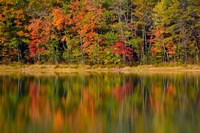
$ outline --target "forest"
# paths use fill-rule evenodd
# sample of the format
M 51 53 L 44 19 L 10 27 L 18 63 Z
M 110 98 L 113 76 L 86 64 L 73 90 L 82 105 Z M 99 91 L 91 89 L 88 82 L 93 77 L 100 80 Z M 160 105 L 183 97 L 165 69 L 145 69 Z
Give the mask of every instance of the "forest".
M 45 63 L 60 64 L 58 63 L 73 64 L 104 65 L 115 64 L 124 64 L 128 65 L 147 64 L 169 63 L 174 62 L 186 64 L 198 64 L 200 61 L 200 0 L 0 0 L 0 64 L 4 64 L 18 62 L 25 64 Z

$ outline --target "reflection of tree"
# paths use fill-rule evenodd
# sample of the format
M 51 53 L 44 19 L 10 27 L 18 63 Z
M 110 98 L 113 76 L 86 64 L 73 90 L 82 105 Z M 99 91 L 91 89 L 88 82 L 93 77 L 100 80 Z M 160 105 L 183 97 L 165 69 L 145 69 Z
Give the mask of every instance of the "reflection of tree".
M 196 122 L 200 121 L 197 110 L 200 110 L 200 97 L 199 76 L 177 75 L 172 76 L 158 75 L 138 75 L 104 74 L 95 74 L 81 75 L 75 74 L 73 75 L 46 77 L 25 77 L 21 76 L 11 77 L 0 77 L 0 128 L 6 129 L 10 127 L 18 128 L 23 132 L 27 127 L 30 129 L 46 129 L 44 131 L 49 132 L 53 129 L 54 132 L 122 132 L 143 132 L 148 131 L 161 132 L 172 131 L 176 130 L 178 133 L 181 126 L 184 129 L 193 127 L 189 122 L 187 127 L 183 122 L 184 126 L 178 125 L 181 121 Z M 30 127 L 33 123 L 36 127 Z M 29 123 L 29 126 L 25 124 Z
M 199 90 L 196 96 L 196 101 L 194 107 L 196 104 L 199 108 L 200 106 L 200 93 Z
M 32 83 L 30 83 L 29 96 L 30 96 L 31 108 L 31 115 L 32 119 L 39 119 L 38 105 L 39 99 L 39 86 L 35 83 L 36 81 Z
M 60 132 L 63 130 L 64 124 L 64 116 L 62 111 L 60 110 L 62 109 L 58 109 L 53 115 L 53 126 L 54 132 L 57 132 L 55 133 Z
M 126 96 L 131 95 L 132 91 L 132 87 L 130 83 L 125 83 L 124 85 L 117 87 L 113 88 L 113 95 L 117 100 L 122 101 Z
M 45 90 L 47 89 L 40 85 L 40 83 L 41 81 L 39 79 L 35 79 L 31 82 L 30 83 L 29 93 L 30 101 L 30 117 L 32 121 L 40 122 L 42 123 L 49 120 L 51 117 L 50 103 L 49 99 L 47 99 L 46 95 L 47 95 Z
M 82 100 L 79 105 L 79 106 L 75 112 L 75 114 L 73 113 L 71 117 L 74 119 L 72 120 L 74 125 L 69 124 L 73 127 L 78 125 L 80 126 L 79 129 L 74 130 L 77 132 L 89 132 L 89 130 L 93 125 L 94 127 L 93 123 L 96 119 L 96 113 L 95 104 L 95 100 L 93 96 L 92 96 L 90 91 L 86 88 L 84 88 L 82 94 Z

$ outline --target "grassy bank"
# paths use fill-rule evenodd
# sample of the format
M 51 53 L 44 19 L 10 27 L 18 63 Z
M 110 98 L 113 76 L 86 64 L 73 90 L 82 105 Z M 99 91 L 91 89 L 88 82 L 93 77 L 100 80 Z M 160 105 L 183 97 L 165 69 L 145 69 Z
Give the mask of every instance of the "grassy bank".
M 94 65 L 96 66 L 82 65 L 66 65 L 62 64 L 58 65 L 26 65 L 13 64 L 9 65 L 0 65 L 0 73 L 6 73 L 10 72 L 15 73 L 65 73 L 80 72 L 78 73 L 87 72 L 113 72 L 132 73 L 143 73 L 147 72 L 154 73 L 163 73 L 186 72 L 200 72 L 200 65 L 173 65 L 169 64 L 161 65 L 147 65 L 131 66 L 133 67 L 127 66 L 114 66 L 110 65 L 106 66 L 98 65 L 100 66 Z

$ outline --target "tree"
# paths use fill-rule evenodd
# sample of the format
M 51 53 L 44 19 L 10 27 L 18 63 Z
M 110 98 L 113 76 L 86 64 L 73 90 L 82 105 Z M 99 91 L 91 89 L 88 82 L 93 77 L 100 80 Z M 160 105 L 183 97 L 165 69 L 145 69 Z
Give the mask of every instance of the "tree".
M 192 35 L 194 27 L 190 24 L 194 23 L 194 26 L 196 20 L 194 14 L 197 14 L 194 7 L 189 1 L 170 0 L 162 0 L 162 1 L 158 3 L 154 9 L 153 19 L 154 21 L 154 31 L 160 29 L 158 30 L 163 30 L 163 31 L 159 38 L 157 38 L 157 43 L 161 43 L 159 45 L 162 47 L 163 51 L 162 58 L 163 56 L 163 61 L 169 61 L 169 54 L 176 55 L 177 61 L 179 60 L 185 62 L 183 63 L 187 63 L 188 54 L 189 55 L 194 57 L 194 53 L 196 53 L 194 42 Z
M 155 0 L 131 0 L 132 4 L 131 15 L 130 22 L 131 20 L 131 29 L 133 38 L 133 42 L 135 42 L 136 43 L 134 47 L 138 49 L 137 52 L 137 54 L 141 63 L 147 63 L 148 58 L 149 54 L 148 52 L 150 47 L 148 40 L 150 38 L 148 33 L 152 28 L 152 22 L 153 24 L 152 17 L 153 9 L 155 5 Z
M 132 49 L 129 47 L 124 45 L 126 44 L 122 41 L 120 41 L 118 40 L 112 47 L 112 52 L 117 55 L 123 56 L 123 63 L 125 63 L 126 59 L 124 58 L 126 58 L 130 60 L 131 60 L 132 56 Z
M 49 36 L 51 31 L 50 27 L 51 23 L 45 20 L 39 19 L 33 19 L 31 20 L 30 21 L 30 26 L 29 24 L 28 29 L 30 32 L 30 42 L 29 47 L 30 53 L 29 57 L 34 59 L 34 62 L 40 61 L 40 56 L 42 52 L 46 52 L 46 48 L 45 43 L 46 45 L 48 40 L 49 42 Z
M 92 55 L 91 50 L 95 46 L 99 47 L 98 42 L 98 36 L 97 32 L 100 27 L 99 28 L 98 21 L 100 21 L 101 20 L 102 10 L 100 7 L 93 5 L 95 4 L 88 0 L 80 0 L 82 1 L 75 0 L 74 2 L 70 2 L 69 9 L 69 15 L 70 13 L 69 19 L 67 23 L 72 29 L 75 36 L 78 35 L 80 39 L 80 47 L 83 53 L 83 55 L 87 54 L 88 55 Z M 81 59 L 83 60 L 85 59 Z M 81 61 L 83 62 L 85 61 Z
M 20 8 L 23 5 L 18 5 L 23 3 L 18 3 L 11 0 L 1 0 L 0 9 L 0 45 L 2 45 L 2 56 L 3 60 L 8 61 L 13 61 L 18 60 L 16 61 L 21 61 L 24 56 L 23 53 L 27 43 L 28 43 L 28 36 L 29 36 L 25 28 L 26 19 L 26 15 L 24 10 Z
M 24 0 L 0 0 L 0 61 L 4 63 L 9 62 L 17 61 L 34 63 L 39 62 L 53 62 L 57 64 L 62 62 L 66 63 L 85 64 L 111 64 L 115 63 L 138 64 L 148 64 L 166 62 L 198 63 L 200 54 L 200 4 L 198 0 L 100 0 Z

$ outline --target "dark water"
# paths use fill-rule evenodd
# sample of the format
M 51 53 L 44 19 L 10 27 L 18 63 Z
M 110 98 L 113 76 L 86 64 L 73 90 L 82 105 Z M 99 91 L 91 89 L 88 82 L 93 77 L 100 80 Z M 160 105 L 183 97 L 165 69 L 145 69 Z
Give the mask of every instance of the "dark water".
M 0 133 L 10 133 L 14 132 L 19 133 L 30 133 L 34 132 L 49 133 L 53 132 L 80 133 L 144 133 L 196 133 L 200 132 L 200 75 L 196 74 L 150 74 L 146 75 L 142 74 L 82 74 L 68 74 L 70 75 L 41 76 L 13 75 L 5 75 L 0 76 Z

